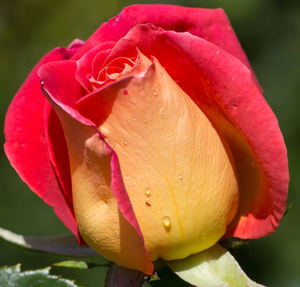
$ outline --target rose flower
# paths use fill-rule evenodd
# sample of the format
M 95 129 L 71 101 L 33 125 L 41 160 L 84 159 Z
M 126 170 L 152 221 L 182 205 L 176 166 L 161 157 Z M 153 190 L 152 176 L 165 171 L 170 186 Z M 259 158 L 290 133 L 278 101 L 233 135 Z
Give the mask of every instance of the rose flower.
M 223 10 L 198 9 L 164 5 L 137 5 L 126 8 L 117 16 L 105 23 L 85 42 L 75 40 L 66 48 L 56 48 L 43 57 L 27 78 L 10 105 L 5 122 L 5 151 L 12 165 L 26 184 L 48 204 L 53 207 L 56 214 L 78 239 L 79 243 L 88 245 L 107 258 L 123 266 L 152 274 L 153 262 L 160 258 L 167 260 L 181 259 L 205 250 L 217 243 L 222 237 L 257 238 L 268 235 L 276 229 L 284 212 L 289 179 L 285 144 L 275 116 L 262 95 L 262 91 Z

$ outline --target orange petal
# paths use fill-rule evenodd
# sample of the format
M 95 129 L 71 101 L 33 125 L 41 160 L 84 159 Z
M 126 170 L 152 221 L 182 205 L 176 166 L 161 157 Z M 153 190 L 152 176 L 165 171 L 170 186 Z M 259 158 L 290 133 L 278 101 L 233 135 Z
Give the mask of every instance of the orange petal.
M 83 114 L 87 111 L 94 115 L 99 114 L 93 119 L 99 126 L 99 130 L 118 155 L 125 185 L 145 240 L 146 247 L 154 261 L 160 257 L 167 260 L 179 259 L 206 249 L 216 243 L 225 232 L 227 226 L 233 218 L 236 212 L 238 203 L 238 185 L 230 153 L 215 129 L 205 115 L 193 101 L 179 87 L 169 76 L 156 60 L 146 72 L 116 83 L 100 91 L 81 102 L 78 108 Z
M 138 233 L 130 223 L 125 218 L 118 208 L 117 200 L 111 189 L 112 180 L 111 165 L 112 150 L 107 145 L 99 136 L 98 132 L 94 127 L 86 125 L 76 120 L 58 106 L 51 98 L 47 96 L 59 117 L 63 127 L 67 143 L 70 160 L 73 202 L 76 219 L 81 235 L 87 244 L 95 250 L 107 258 L 123 266 L 142 271 L 147 274 L 151 274 L 153 270 L 153 266 L 142 240 Z

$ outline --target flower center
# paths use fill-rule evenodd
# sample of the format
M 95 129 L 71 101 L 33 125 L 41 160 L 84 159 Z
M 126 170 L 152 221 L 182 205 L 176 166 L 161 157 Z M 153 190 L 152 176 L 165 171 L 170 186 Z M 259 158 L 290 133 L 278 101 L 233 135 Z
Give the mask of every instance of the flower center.
M 114 80 L 118 79 L 124 74 L 134 67 L 135 59 L 128 58 L 124 57 L 118 57 L 113 60 L 103 68 L 99 72 L 97 80 L 101 82 L 104 82 L 108 80 Z
M 95 90 L 105 85 L 128 75 L 133 68 L 135 64 L 136 58 L 119 57 L 114 59 L 102 68 L 98 73 L 98 75 L 96 79 L 92 74 L 88 74 L 87 77 L 90 82 L 91 82 L 94 89 Z

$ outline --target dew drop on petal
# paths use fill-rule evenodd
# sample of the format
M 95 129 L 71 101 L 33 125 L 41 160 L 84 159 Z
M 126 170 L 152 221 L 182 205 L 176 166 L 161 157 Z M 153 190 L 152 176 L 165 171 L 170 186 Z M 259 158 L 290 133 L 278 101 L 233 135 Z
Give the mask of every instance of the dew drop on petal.
M 180 174 L 178 178 L 181 182 L 183 180 L 183 176 L 181 175 Z
M 128 144 L 127 140 L 125 140 L 123 141 L 124 145 L 127 145 Z
M 151 191 L 149 187 L 148 186 L 145 190 L 145 194 L 147 197 L 151 196 Z
M 158 93 L 155 89 L 154 91 L 154 96 L 157 97 L 158 95 Z
M 171 221 L 169 217 L 168 216 L 164 216 L 163 219 L 163 225 L 166 231 L 169 231 L 171 227 Z

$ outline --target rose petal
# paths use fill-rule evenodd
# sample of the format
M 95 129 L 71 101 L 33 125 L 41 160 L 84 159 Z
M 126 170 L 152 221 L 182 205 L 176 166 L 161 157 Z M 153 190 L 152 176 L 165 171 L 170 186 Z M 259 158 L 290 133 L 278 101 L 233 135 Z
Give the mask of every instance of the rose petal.
M 75 219 L 72 210 L 72 206 L 64 196 L 63 188 L 59 183 L 49 157 L 49 152 L 46 137 L 47 137 L 44 122 L 45 118 L 44 111 L 49 104 L 45 99 L 40 89 L 40 82 L 37 75 L 37 71 L 41 65 L 53 61 L 57 61 L 66 59 L 71 55 L 71 51 L 63 48 L 57 48 L 47 54 L 41 60 L 32 71 L 14 98 L 7 112 L 5 124 L 5 136 L 6 142 L 4 146 L 6 154 L 12 165 L 16 170 L 21 178 L 25 181 L 29 188 L 42 198 L 46 203 L 53 207 L 56 214 L 71 231 L 78 237 L 79 236 Z
M 146 246 L 153 260 L 160 258 L 171 260 L 185 257 L 203 250 L 215 244 L 225 232 L 228 224 L 234 217 L 238 204 L 238 189 L 234 169 L 231 164 L 230 157 L 216 131 L 209 121 L 197 106 L 176 84 L 156 61 L 147 71 L 111 85 L 81 100 L 75 107 L 86 117 L 95 116 L 91 118 L 99 127 L 100 132 L 116 152 L 119 158 L 125 185 L 144 237 Z
M 46 105 L 44 114 L 45 116 L 44 120 L 45 126 L 45 139 L 47 143 L 49 152 L 49 157 L 60 185 L 62 186 L 62 190 L 66 199 L 73 212 L 72 193 L 69 160 L 67 148 L 63 131 L 59 120 L 55 112 L 50 105 Z
M 222 9 L 212 9 L 190 8 L 171 5 L 135 5 L 124 8 L 120 14 L 101 25 L 93 35 L 88 39 L 83 47 L 74 57 L 80 58 L 85 52 L 99 43 L 112 40 L 115 41 L 126 35 L 129 30 L 138 24 L 142 24 L 151 23 L 157 27 L 161 27 L 166 30 L 170 30 L 180 32 L 187 32 L 211 42 L 238 58 L 245 64 L 250 67 L 246 57 L 234 32 L 226 15 Z
M 161 30 L 150 24 L 136 26 L 122 39 L 117 43 L 107 61 L 115 57 L 132 55 L 137 47 L 148 57 L 155 56 L 170 75 L 181 87 L 201 108 L 225 137 L 232 150 L 239 178 L 240 194 L 240 206 L 238 215 L 234 223 L 228 230 L 228 235 L 244 238 L 256 238 L 270 234 L 276 229 L 284 212 L 287 195 L 289 176 L 285 144 L 275 116 L 262 95 L 251 72 L 241 61 L 209 42 L 186 33 L 178 33 Z
M 65 61 L 54 61 L 50 63 L 45 64 L 38 70 L 38 74 L 40 78 L 42 86 L 43 88 L 45 85 L 45 81 L 47 81 L 47 89 L 49 93 L 55 97 L 57 101 L 62 102 L 66 106 L 72 107 L 83 95 L 81 86 L 77 80 L 76 81 L 75 75 L 77 68 L 77 63 L 72 60 L 67 60 Z
M 73 99 L 78 98 L 80 90 L 75 80 L 76 62 L 72 61 L 66 61 L 61 63 L 57 62 L 44 65 L 39 69 L 38 73 L 43 84 L 45 95 L 55 110 L 62 124 L 67 144 L 70 161 L 72 184 L 73 204 L 80 232 L 84 240 L 99 253 L 116 263 L 151 274 L 153 270 L 152 262 L 144 245 L 143 236 L 141 232 L 122 181 L 118 160 L 115 154 L 100 137 L 94 124 L 71 107 L 73 100 L 66 97 L 66 92 L 71 90 L 78 95 L 73 95 Z
M 92 67 L 92 76 L 96 79 L 98 79 L 99 72 L 103 66 L 108 55 L 110 54 L 111 50 L 112 49 L 106 49 L 97 54 L 93 60 L 91 67 Z
M 89 51 L 80 58 L 77 62 L 77 69 L 76 74 L 75 76 L 78 82 L 88 91 L 92 91 L 91 86 L 90 88 L 90 83 L 88 80 L 89 76 L 92 76 L 93 73 L 92 64 L 95 58 L 100 52 L 101 54 L 106 53 L 107 56 L 108 54 L 111 49 L 115 44 L 114 40 L 113 41 L 107 42 L 101 43 Z M 102 62 L 98 64 L 101 66 Z M 106 56 L 104 59 L 105 60 Z

